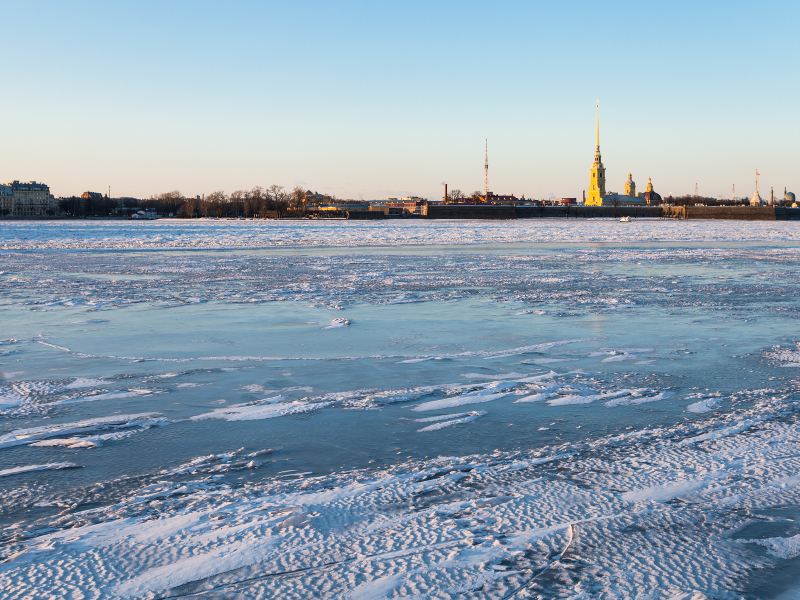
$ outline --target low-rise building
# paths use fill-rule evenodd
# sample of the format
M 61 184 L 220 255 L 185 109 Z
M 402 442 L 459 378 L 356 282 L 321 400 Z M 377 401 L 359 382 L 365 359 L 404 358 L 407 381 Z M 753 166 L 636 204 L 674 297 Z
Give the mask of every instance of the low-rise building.
M 81 194 L 81 198 L 85 200 L 98 201 L 102 200 L 106 197 L 102 193 L 90 191 L 86 191 Z
M 372 200 L 368 201 L 360 200 L 336 200 L 318 205 L 317 210 L 322 213 L 334 214 L 373 213 L 382 213 L 387 216 L 427 215 L 427 200 L 416 197 L 407 197 L 405 198 L 390 198 L 386 200 Z
M 328 212 L 347 212 L 351 211 L 362 212 L 370 210 L 370 203 L 366 201 L 342 200 L 335 200 L 319 205 L 318 210 Z
M 391 197 L 384 201 L 377 201 L 373 204 L 391 209 L 389 214 L 410 215 L 427 215 L 428 201 L 424 198 L 413 196 L 407 196 L 400 198 L 395 198 Z

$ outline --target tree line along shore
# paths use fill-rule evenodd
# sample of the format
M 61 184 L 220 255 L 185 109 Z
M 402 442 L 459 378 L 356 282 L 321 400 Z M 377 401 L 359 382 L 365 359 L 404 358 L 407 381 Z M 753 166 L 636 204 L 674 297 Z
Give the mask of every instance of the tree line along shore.
M 143 199 L 131 197 L 111 197 L 97 193 L 86 193 L 80 196 L 58 198 L 58 216 L 72 218 L 128 217 L 141 210 L 158 217 L 193 218 L 297 218 L 320 215 L 320 206 L 362 202 L 340 200 L 333 196 L 297 187 L 290 190 L 277 185 L 267 187 L 257 186 L 248 190 L 238 190 L 228 194 L 222 191 L 196 196 L 187 196 L 176 190 L 159 194 Z M 746 206 L 748 199 L 724 199 L 686 195 L 664 197 L 663 205 L 680 207 L 705 206 Z M 527 200 L 523 206 L 559 206 L 559 201 L 537 200 Z M 474 205 L 481 206 L 480 202 L 476 200 Z M 438 201 L 430 204 L 442 203 Z

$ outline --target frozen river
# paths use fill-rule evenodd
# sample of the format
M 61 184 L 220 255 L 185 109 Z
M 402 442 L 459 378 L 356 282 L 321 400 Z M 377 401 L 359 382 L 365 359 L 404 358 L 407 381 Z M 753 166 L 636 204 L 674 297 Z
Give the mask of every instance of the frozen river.
M 22 599 L 47 593 L 60 597 L 497 598 L 556 597 L 791 597 L 800 587 L 800 269 L 800 225 L 787 222 L 555 220 L 547 221 L 244 222 L 203 221 L 109 222 L 0 222 L 0 596 Z

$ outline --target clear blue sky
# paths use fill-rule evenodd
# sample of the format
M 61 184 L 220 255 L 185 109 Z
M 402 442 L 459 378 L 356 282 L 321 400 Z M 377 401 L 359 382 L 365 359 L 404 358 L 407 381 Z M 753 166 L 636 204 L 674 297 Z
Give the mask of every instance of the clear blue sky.
M 467 192 L 482 188 L 483 138 L 489 137 L 492 190 L 538 197 L 578 195 L 586 188 L 594 141 L 594 101 L 601 98 L 602 152 L 610 190 L 620 191 L 629 169 L 642 189 L 649 174 L 662 194 L 693 192 L 696 181 L 705 195 L 729 195 L 733 183 L 742 195 L 752 193 L 754 168 L 762 172 L 762 195 L 786 185 L 800 194 L 800 4 L 794 0 L 768 2 L 714 1 L 632 2 L 432 1 L 123 1 L 0 0 L 2 18 L 0 179 L 44 179 L 58 196 L 111 187 L 114 195 L 147 195 L 174 189 L 190 194 L 274 184 L 308 187 L 342 197 L 371 198 L 410 194 L 437 197 L 444 181 Z

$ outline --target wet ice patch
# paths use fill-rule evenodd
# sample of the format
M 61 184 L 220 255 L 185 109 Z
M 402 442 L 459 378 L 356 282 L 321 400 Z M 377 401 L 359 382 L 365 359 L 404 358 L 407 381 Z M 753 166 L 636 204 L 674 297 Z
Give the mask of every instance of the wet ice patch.
M 491 350 L 470 350 L 454 353 L 448 353 L 410 357 L 401 361 L 401 363 L 406 364 L 435 360 L 450 360 L 475 357 L 487 360 L 494 360 L 524 355 L 541 353 L 556 347 L 586 341 L 582 339 L 566 339 L 501 349 Z
M 601 363 L 609 363 L 627 361 L 639 361 L 643 364 L 648 364 L 650 361 L 641 361 L 641 355 L 651 353 L 655 350 L 651 348 L 631 348 L 629 349 L 603 349 L 599 351 L 590 353 L 589 357 L 605 357 L 601 359 Z
M 243 385 L 241 389 L 248 392 L 253 393 L 267 393 L 272 390 L 266 388 L 260 384 L 246 384 L 248 385 Z
M 566 362 L 570 362 L 578 360 L 577 358 L 568 358 L 542 357 L 540 358 L 527 359 L 520 361 L 523 364 L 543 365 L 542 366 Z
M 10 388 L 0 388 L 0 410 L 19 406 L 26 398 L 20 394 L 15 390 Z

